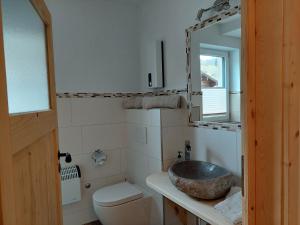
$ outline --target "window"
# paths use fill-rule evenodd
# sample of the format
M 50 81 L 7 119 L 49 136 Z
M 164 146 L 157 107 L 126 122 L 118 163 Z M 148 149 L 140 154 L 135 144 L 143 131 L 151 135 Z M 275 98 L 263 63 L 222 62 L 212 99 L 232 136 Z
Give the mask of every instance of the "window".
M 201 86 L 203 95 L 202 100 L 203 119 L 210 120 L 225 120 L 229 119 L 228 105 L 228 52 L 224 51 L 215 50 L 207 49 L 201 49 L 200 59 L 201 79 Z
M 3 18 L 4 40 L 4 46 L 6 70 L 8 95 L 9 112 L 12 114 L 21 113 L 26 113 L 35 111 L 47 111 L 50 107 L 49 99 L 48 78 L 47 52 L 45 26 L 36 10 L 33 6 L 30 0 L 13 0 L 3 0 Z

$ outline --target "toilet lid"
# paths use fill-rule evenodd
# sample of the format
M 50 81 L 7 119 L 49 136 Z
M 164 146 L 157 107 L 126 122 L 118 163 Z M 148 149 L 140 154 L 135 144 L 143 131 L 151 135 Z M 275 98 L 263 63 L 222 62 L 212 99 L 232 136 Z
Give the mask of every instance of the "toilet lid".
M 138 199 L 143 197 L 143 193 L 133 185 L 127 182 L 123 182 L 115 185 L 105 187 L 100 189 L 94 193 L 93 198 L 94 201 L 97 205 L 102 206 L 106 206 L 106 207 L 119 205 Z

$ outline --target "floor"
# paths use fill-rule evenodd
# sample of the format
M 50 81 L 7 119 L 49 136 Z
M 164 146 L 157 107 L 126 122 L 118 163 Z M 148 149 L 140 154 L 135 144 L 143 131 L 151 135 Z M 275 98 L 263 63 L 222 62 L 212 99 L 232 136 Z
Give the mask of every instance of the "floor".
M 93 221 L 95 222 L 91 222 L 83 225 L 102 225 L 99 221 Z

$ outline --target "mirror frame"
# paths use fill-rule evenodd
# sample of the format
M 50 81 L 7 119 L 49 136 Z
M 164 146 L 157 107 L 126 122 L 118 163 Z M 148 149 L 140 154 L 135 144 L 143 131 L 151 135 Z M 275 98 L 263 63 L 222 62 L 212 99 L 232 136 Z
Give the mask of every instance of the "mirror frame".
M 189 126 L 195 127 L 199 127 L 200 125 L 215 124 L 223 124 L 219 122 L 197 121 L 193 121 L 192 118 L 192 96 L 202 95 L 202 91 L 194 92 L 192 89 L 192 84 L 191 63 L 191 41 L 192 33 L 201 29 L 206 28 L 219 22 L 235 15 L 241 13 L 241 4 L 239 4 L 235 6 L 234 7 L 216 14 L 211 17 L 192 26 L 186 29 L 185 33 L 186 35 L 186 63 L 187 85 L 187 94 L 188 116 L 188 122 Z

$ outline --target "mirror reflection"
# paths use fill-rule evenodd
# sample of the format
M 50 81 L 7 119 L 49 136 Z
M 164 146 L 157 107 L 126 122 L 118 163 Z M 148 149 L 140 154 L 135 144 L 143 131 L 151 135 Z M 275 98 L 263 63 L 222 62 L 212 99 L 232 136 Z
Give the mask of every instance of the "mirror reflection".
M 241 95 L 240 75 L 241 30 L 241 18 L 239 14 L 235 15 L 204 28 L 192 32 L 191 37 L 191 84 L 193 93 L 192 100 L 191 117 L 193 121 L 222 122 L 240 122 L 240 103 Z

